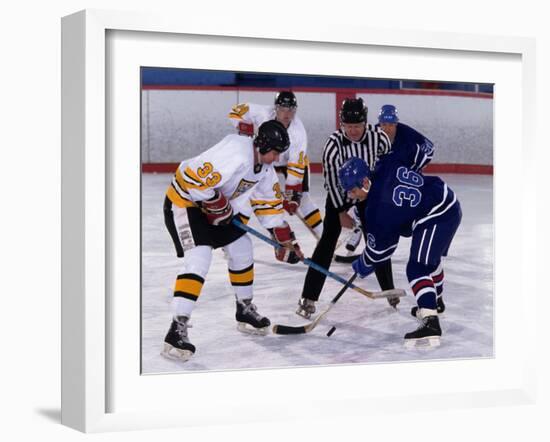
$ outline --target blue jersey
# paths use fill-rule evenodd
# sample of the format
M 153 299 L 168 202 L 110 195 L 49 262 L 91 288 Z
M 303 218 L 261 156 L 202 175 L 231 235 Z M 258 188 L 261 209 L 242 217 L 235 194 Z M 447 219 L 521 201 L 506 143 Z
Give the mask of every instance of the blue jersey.
M 409 126 L 402 123 L 397 123 L 395 139 L 392 143 L 392 150 L 395 154 L 395 158 L 407 167 L 415 171 L 420 171 L 427 164 L 431 161 L 434 153 L 434 145 L 428 138 Z
M 364 254 L 365 262 L 370 265 L 389 259 L 397 247 L 400 236 L 409 237 L 416 228 L 424 227 L 425 223 L 437 221 L 457 202 L 456 196 L 443 180 L 434 176 L 426 176 L 403 165 L 396 152 L 391 152 L 380 159 L 376 168 L 366 202 L 365 210 L 361 215 L 366 243 Z

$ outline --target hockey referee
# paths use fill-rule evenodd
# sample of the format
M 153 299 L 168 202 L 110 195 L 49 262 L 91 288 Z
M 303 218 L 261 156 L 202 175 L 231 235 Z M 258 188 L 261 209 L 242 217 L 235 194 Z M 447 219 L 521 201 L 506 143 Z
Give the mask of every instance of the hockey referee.
M 341 128 L 330 135 L 324 147 L 322 160 L 324 179 L 324 186 L 328 193 L 326 200 L 322 235 L 315 249 L 311 259 L 325 269 L 329 268 L 342 228 L 354 228 L 354 219 L 346 212 L 356 203 L 361 211 L 365 202 L 354 201 L 348 198 L 346 193 L 339 184 L 338 171 L 345 162 L 352 157 L 357 157 L 362 159 L 373 169 L 378 158 L 391 150 L 391 144 L 389 138 L 381 129 L 367 123 L 367 108 L 361 98 L 348 98 L 343 101 L 340 113 Z M 326 276 L 310 267 L 305 278 L 303 289 L 296 313 L 308 320 L 315 311 L 315 303 L 319 298 Z M 380 264 L 375 270 L 378 281 L 382 290 L 394 289 L 390 259 Z M 393 307 L 398 304 L 399 298 L 388 300 Z

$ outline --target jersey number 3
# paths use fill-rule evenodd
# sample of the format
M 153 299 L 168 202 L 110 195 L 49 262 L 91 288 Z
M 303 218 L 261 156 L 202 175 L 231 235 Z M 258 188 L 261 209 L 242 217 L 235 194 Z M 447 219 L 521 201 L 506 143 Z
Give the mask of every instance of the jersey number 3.
M 418 188 L 421 187 L 424 183 L 423 177 L 417 173 L 404 167 L 399 167 L 397 171 L 396 176 L 400 184 L 394 188 L 392 199 L 395 204 L 400 207 L 406 202 L 412 207 L 415 207 L 420 203 L 422 194 Z
M 197 173 L 200 178 L 205 179 L 206 185 L 209 187 L 213 187 L 221 181 L 221 176 L 218 172 L 214 172 L 212 164 L 209 162 L 205 162 L 202 167 L 197 168 Z

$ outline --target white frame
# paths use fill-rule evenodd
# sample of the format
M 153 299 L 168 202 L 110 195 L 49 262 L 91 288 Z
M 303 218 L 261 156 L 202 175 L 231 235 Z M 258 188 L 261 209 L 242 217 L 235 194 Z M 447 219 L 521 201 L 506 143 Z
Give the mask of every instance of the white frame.
M 62 121 L 62 224 L 62 423 L 84 432 L 204 424 L 208 419 L 190 422 L 173 413 L 106 413 L 106 393 L 110 387 L 106 375 L 108 360 L 106 337 L 108 310 L 106 302 L 106 245 L 108 240 L 105 226 L 108 215 L 106 211 L 106 128 L 105 37 L 108 30 L 135 31 L 276 39 L 292 41 L 333 42 L 351 44 L 517 54 L 522 57 L 523 91 L 523 108 L 535 107 L 535 44 L 533 39 L 442 33 L 399 31 L 391 33 L 359 27 L 333 27 L 303 28 L 268 27 L 251 23 L 236 34 L 234 25 L 195 20 L 182 24 L 178 17 L 139 13 L 87 10 L 64 18 L 62 24 L 63 61 L 62 66 Z M 522 388 L 472 392 L 478 405 L 534 403 L 536 385 L 533 379 L 534 360 L 526 360 L 526 379 Z M 433 405 L 429 405 L 430 398 L 409 398 L 425 409 L 443 406 L 466 407 L 473 399 L 468 395 L 440 395 Z M 380 410 L 405 409 L 397 404 L 402 398 L 380 398 L 375 406 L 365 400 L 360 403 L 362 412 L 374 409 Z M 530 169 L 534 160 L 534 136 L 531 131 L 522 130 L 523 153 L 533 157 L 524 161 L 524 173 Z M 535 194 L 524 191 L 525 207 L 533 208 L 522 216 L 528 225 L 534 222 Z M 521 301 L 524 307 L 537 302 L 525 285 Z M 524 253 L 533 255 L 535 246 L 528 241 L 523 246 Z M 285 417 L 297 417 L 291 406 Z M 522 116 L 523 128 L 528 127 L 525 111 Z M 535 358 L 535 350 L 524 352 Z M 353 399 L 340 398 L 344 403 Z

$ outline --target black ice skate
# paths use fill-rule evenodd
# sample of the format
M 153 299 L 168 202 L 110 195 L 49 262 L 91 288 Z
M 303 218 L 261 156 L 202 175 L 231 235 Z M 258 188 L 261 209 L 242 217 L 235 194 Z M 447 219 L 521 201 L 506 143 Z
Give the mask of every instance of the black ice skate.
M 261 315 L 257 312 L 257 307 L 253 304 L 251 299 L 236 300 L 236 313 L 235 317 L 238 323 L 237 328 L 239 331 L 250 334 L 265 335 L 269 332 L 270 321 L 268 318 Z
M 442 334 L 439 322 L 439 319 L 437 315 L 430 315 L 424 317 L 420 326 L 415 331 L 408 333 L 404 336 L 406 347 L 413 347 L 419 344 L 427 344 L 428 346 L 435 347 L 440 345 L 440 338 Z
M 445 310 L 445 305 L 441 296 L 439 296 L 436 301 L 437 303 L 437 312 L 438 314 L 442 314 Z M 416 306 L 411 309 L 411 315 L 420 319 L 418 312 L 418 307 Z
M 177 359 L 184 362 L 191 358 L 195 351 L 195 346 L 191 344 L 188 338 L 187 330 L 190 326 L 188 323 L 189 318 L 185 316 L 177 316 L 173 321 L 167 334 L 164 341 L 164 347 L 161 355 L 170 359 Z
M 298 308 L 295 313 L 307 319 L 310 319 L 313 313 L 315 313 L 316 309 L 315 305 L 315 301 L 305 298 L 301 298 L 298 303 Z

